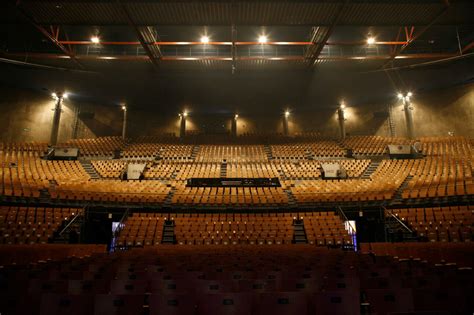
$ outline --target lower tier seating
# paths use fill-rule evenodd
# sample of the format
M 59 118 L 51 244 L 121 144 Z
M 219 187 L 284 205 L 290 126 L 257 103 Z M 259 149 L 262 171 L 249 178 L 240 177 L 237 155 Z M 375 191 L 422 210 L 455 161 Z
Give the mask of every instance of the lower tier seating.
M 467 242 L 474 241 L 474 235 L 473 231 L 474 225 L 474 206 L 452 206 L 450 207 L 400 209 L 395 209 L 391 212 L 409 226 L 416 233 L 419 238 L 427 240 L 431 242 Z
M 0 206 L 0 244 L 46 244 L 52 237 L 55 232 L 60 228 L 64 221 L 69 219 L 73 216 L 78 213 L 79 209 L 71 208 L 52 208 L 34 207 Z
M 29 315 L 82 314 L 191 314 L 199 315 L 228 314 L 280 315 L 339 314 L 355 315 L 362 314 L 471 314 L 473 308 L 474 276 L 472 268 L 460 268 L 451 264 L 440 264 L 436 265 L 418 260 L 400 260 L 394 257 L 369 255 L 333 249 L 319 248 L 307 245 L 277 245 L 275 246 L 162 246 L 146 249 L 137 249 L 109 254 L 93 254 L 88 257 L 75 257 L 26 266 L 20 265 L 4 266 L 0 271 L 0 313 L 5 314 Z

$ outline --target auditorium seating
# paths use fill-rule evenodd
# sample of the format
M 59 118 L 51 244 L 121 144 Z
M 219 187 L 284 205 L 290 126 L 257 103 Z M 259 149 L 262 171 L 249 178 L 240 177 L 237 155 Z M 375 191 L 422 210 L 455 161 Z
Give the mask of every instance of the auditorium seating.
M 172 198 L 172 203 L 176 205 L 187 206 L 231 207 L 243 207 L 255 205 L 263 207 L 277 207 L 288 203 L 288 197 L 281 187 L 187 187 L 183 184 L 176 185 L 176 190 Z
M 197 155 L 196 154 L 195 162 L 222 162 L 224 159 L 228 162 L 264 162 L 268 160 L 268 159 L 263 146 L 250 145 L 234 146 L 236 145 L 221 146 L 205 145 L 201 145 Z
M 73 216 L 78 213 L 79 209 L 71 208 L 54 208 L 32 207 L 0 206 L 0 244 L 45 244 L 52 237 L 54 232 L 61 226 L 62 222 L 69 219 Z
M 450 206 L 450 207 L 398 209 L 393 209 L 392 213 L 405 223 L 416 232 L 417 236 L 432 242 L 469 242 L 474 241 L 474 236 L 473 232 L 474 224 L 474 207 L 470 206 Z
M 116 160 L 92 160 L 91 163 L 99 175 L 103 178 L 119 178 L 120 176 L 124 171 L 126 165 L 126 161 Z
M 144 213 L 141 214 L 135 213 L 125 221 L 123 228 L 120 232 L 120 235 L 117 240 L 116 246 L 120 247 L 147 246 L 161 244 L 163 228 L 163 224 L 167 217 L 165 214 L 157 213 L 152 213 L 148 214 Z
M 386 153 L 386 149 L 388 144 L 407 145 L 412 144 L 415 142 L 410 140 L 402 138 L 393 137 L 371 136 L 352 136 L 346 138 L 343 142 L 344 147 L 352 150 L 354 155 L 382 155 Z
M 291 213 L 278 214 L 264 214 L 260 213 L 240 214 L 238 213 L 204 214 L 199 213 L 195 215 L 185 215 L 177 214 L 170 216 L 175 225 L 174 230 L 178 244 L 197 245 L 208 245 L 213 244 L 217 245 L 240 244 L 291 244 L 293 239 L 293 218 Z
M 108 157 L 112 156 L 116 150 L 120 150 L 124 148 L 125 144 L 124 140 L 120 137 L 98 137 L 100 138 L 84 139 L 72 139 L 67 141 L 63 143 L 58 144 L 57 147 L 72 147 L 79 148 L 79 152 L 81 156 L 85 156 L 91 158 Z
M 312 142 L 291 144 L 273 145 L 271 146 L 272 156 L 276 159 L 292 159 L 290 160 L 299 159 L 306 159 L 309 157 L 316 157 L 320 156 L 329 157 L 343 157 L 345 154 L 345 150 L 334 141 L 320 140 L 321 141 Z
M 159 143 L 138 143 L 128 145 L 122 152 L 122 157 L 128 159 L 135 159 L 154 158 L 158 157 L 163 159 L 178 160 L 191 160 L 191 157 L 193 146 L 189 145 L 182 145 Z
M 352 245 L 353 243 L 351 236 L 345 228 L 343 220 L 333 212 L 329 211 L 330 212 L 321 211 L 323 212 L 307 212 L 300 215 L 302 216 L 308 241 L 309 244 L 324 245 Z
M 414 259 L 401 259 L 381 255 L 377 256 L 304 245 L 246 246 L 204 246 L 160 246 L 106 254 L 95 253 L 84 257 L 72 257 L 56 261 L 50 261 L 28 267 L 20 265 L 6 266 L 0 270 L 1 277 L 0 294 L 0 312 L 7 314 L 136 314 L 248 314 L 262 315 L 267 314 L 390 314 L 397 313 L 424 314 L 469 314 L 472 310 L 473 275 L 472 268 L 460 268 L 451 264 L 435 264 Z

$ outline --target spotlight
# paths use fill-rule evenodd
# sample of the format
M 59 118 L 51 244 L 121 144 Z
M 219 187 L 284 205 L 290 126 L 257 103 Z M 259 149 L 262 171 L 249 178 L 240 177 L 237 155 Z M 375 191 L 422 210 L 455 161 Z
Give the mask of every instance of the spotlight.
M 345 109 L 345 107 L 346 107 L 344 103 L 341 103 L 340 107 L 341 109 Z
M 374 44 L 375 44 L 376 40 L 374 37 L 371 36 L 367 38 L 367 44 L 371 45 Z
M 285 112 L 285 117 L 289 117 L 290 115 L 290 111 L 288 110 L 286 111 Z
M 200 40 L 202 44 L 203 43 L 205 44 L 209 43 L 210 40 L 208 36 L 204 35 L 205 36 L 202 36 Z
M 57 99 L 58 98 L 56 93 L 53 92 L 51 95 L 54 99 Z
M 402 93 L 398 93 L 398 98 L 401 99 L 403 98 L 403 94 Z
M 92 38 L 90 39 L 92 43 L 97 44 L 101 41 L 100 40 L 98 36 L 92 36 L 94 37 L 90 37 Z
M 126 111 L 127 108 L 126 105 L 122 105 L 121 108 L 123 111 Z
M 258 39 L 258 42 L 262 44 L 266 43 L 268 40 L 268 39 L 266 35 L 260 35 Z
M 62 96 L 63 99 L 68 99 L 69 95 L 66 91 Z
M 408 92 L 407 95 L 409 97 L 411 97 L 413 94 L 410 92 Z
M 240 116 L 238 114 L 235 114 L 234 118 L 236 119 Z
M 183 112 L 183 116 L 186 117 L 188 116 L 188 113 L 187 112 Z

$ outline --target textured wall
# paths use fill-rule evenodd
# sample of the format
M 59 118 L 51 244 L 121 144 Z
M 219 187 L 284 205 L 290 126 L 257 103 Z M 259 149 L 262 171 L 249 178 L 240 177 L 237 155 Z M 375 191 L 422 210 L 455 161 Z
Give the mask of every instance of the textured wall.
M 474 84 L 467 85 L 414 94 L 413 100 L 415 131 L 416 136 L 424 136 L 445 135 L 449 132 L 474 138 Z M 24 90 L 1 87 L 0 92 L 2 96 L 0 100 L 0 141 L 49 141 L 54 102 L 47 94 L 29 90 Z M 74 107 L 79 106 L 82 113 L 94 114 L 81 116 L 78 131 L 78 137 L 91 137 L 121 134 L 122 112 L 118 106 L 108 106 L 78 101 L 74 96 L 64 103 L 59 134 L 60 142 L 68 139 L 73 135 Z M 390 100 L 368 104 L 351 104 L 347 99 L 346 119 L 346 130 L 349 135 L 366 135 L 375 134 L 389 136 L 389 131 L 386 113 L 391 102 L 396 134 L 396 136 L 406 136 L 405 120 L 400 101 L 395 98 Z M 179 120 L 178 113 L 162 112 L 159 106 L 152 108 L 138 108 L 131 105 L 129 109 L 129 121 L 128 134 L 132 136 L 168 133 L 179 134 Z M 303 109 L 293 108 L 289 120 L 289 130 L 291 134 L 306 131 L 319 132 L 323 135 L 334 137 L 339 135 L 336 112 L 337 106 L 333 108 Z M 283 132 L 283 108 L 278 107 L 272 112 L 261 112 L 257 105 L 254 112 L 239 112 L 238 127 L 238 134 L 258 132 Z M 208 114 L 188 108 L 187 129 L 194 132 L 205 130 L 216 132 L 230 130 L 230 123 L 235 113 L 228 112 Z

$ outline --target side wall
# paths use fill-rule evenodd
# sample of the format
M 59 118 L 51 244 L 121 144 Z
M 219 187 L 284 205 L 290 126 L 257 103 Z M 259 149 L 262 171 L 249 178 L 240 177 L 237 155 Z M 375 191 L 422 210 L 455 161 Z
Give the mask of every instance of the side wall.
M 442 136 L 452 132 L 457 135 L 474 138 L 474 84 L 414 94 L 413 101 L 415 132 L 417 136 Z M 29 90 L 0 87 L 0 106 L 1 110 L 0 121 L 0 141 L 7 142 L 30 141 L 49 141 L 54 102 L 47 94 Z M 77 136 L 83 138 L 121 134 L 122 120 L 122 112 L 118 106 L 108 106 L 79 101 L 76 96 L 64 102 L 59 135 L 59 141 L 65 141 L 73 136 L 75 117 L 75 106 L 79 107 L 80 111 Z M 395 97 L 387 102 L 376 102 L 372 104 L 351 104 L 347 99 L 346 120 L 346 130 L 349 135 L 390 135 L 388 123 L 388 108 L 391 104 L 396 136 L 406 136 L 404 112 L 400 103 Z M 336 112 L 336 108 L 319 108 L 317 103 L 305 109 L 293 109 L 289 118 L 289 129 L 292 134 L 305 131 L 315 131 L 327 136 L 335 137 L 339 136 Z M 129 136 L 162 134 L 166 133 L 179 133 L 179 118 L 177 114 L 164 114 L 158 110 L 141 109 L 133 106 L 129 108 L 128 131 Z M 273 132 L 283 132 L 283 108 L 276 108 L 274 113 L 245 112 L 239 113 L 238 126 L 238 133 Z M 204 130 L 216 132 L 223 132 L 230 129 L 230 123 L 235 113 L 231 111 L 220 114 L 204 114 L 190 108 L 187 123 L 187 130 L 198 132 Z

